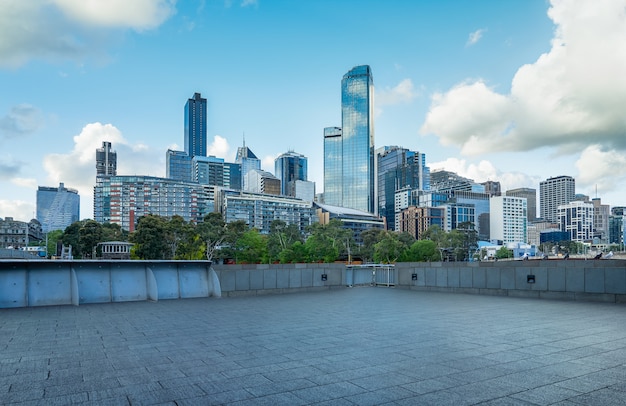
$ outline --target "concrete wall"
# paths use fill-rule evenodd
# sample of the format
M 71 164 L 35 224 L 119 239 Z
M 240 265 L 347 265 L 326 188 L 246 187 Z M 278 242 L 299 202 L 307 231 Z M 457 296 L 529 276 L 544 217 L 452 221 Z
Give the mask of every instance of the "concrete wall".
M 613 260 L 545 260 L 484 262 L 466 263 L 406 263 L 396 264 L 397 286 L 417 290 L 440 291 L 557 299 L 602 301 L 609 302 L 626 302 L 626 260 Z M 529 283 L 529 275 L 534 276 L 534 283 Z
M 150 300 L 202 297 L 206 297 L 216 293 L 216 285 L 210 276 L 210 263 L 203 261 L 96 261 L 0 260 L 0 308 L 58 305 Z
M 375 273 L 369 268 L 348 269 L 342 264 L 305 264 L 211 265 L 205 261 L 89 261 L 10 260 L 0 260 L 0 308 L 150 300 L 219 296 L 251 295 L 311 291 L 374 283 L 416 290 L 516 296 L 557 299 L 626 302 L 626 260 L 509 261 L 464 263 L 398 263 L 390 273 L 380 268 Z M 528 283 L 528 275 L 534 276 L 534 283 Z

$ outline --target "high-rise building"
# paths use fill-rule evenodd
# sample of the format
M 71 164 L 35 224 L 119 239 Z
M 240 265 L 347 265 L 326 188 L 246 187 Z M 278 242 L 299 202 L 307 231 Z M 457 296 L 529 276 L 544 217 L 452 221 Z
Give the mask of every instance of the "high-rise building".
M 508 196 L 494 196 L 490 198 L 490 239 L 502 242 L 503 244 L 514 243 L 528 243 L 527 230 L 527 202 L 525 198 Z
M 188 182 L 193 180 L 192 162 L 190 157 L 185 151 L 177 151 L 168 149 L 166 153 L 166 178 Z
M 342 178 L 342 129 L 339 127 L 328 127 L 324 129 L 324 188 L 323 199 L 325 204 L 336 206 L 342 206 L 342 191 L 343 187 Z
M 480 183 L 485 188 L 484 193 L 488 194 L 490 197 L 493 196 L 500 196 L 501 194 L 501 186 L 500 182 L 488 180 L 484 182 Z
M 370 66 L 362 65 L 353 68 L 343 76 L 341 84 L 342 119 L 342 207 L 351 208 L 371 213 L 375 213 L 375 180 L 374 173 L 375 169 L 374 154 L 374 91 L 373 78 Z
M 275 159 L 275 175 L 281 182 L 281 194 L 287 196 L 296 196 L 293 192 L 295 189 L 294 184 L 296 180 L 307 181 L 307 158 L 303 155 L 293 151 L 289 151 L 280 155 L 280 156 Z
M 80 197 L 77 190 L 64 187 L 64 183 L 60 183 L 59 188 L 51 187 L 39 186 L 36 195 L 37 219 L 41 224 L 44 233 L 55 230 L 64 230 L 73 223 L 80 220 Z
M 249 171 L 255 169 L 261 169 L 261 162 L 253 152 L 249 148 L 245 146 L 245 140 L 243 146 L 238 148 L 235 162 L 241 165 L 241 177 L 242 181 L 241 188 L 243 191 L 247 190 L 247 183 L 246 176 Z
M 381 216 L 386 218 L 386 222 L 388 229 L 395 230 L 396 226 L 395 215 L 401 210 L 396 210 L 396 191 L 408 189 L 427 190 L 429 182 L 429 170 L 425 163 L 425 154 L 395 146 L 381 148 L 376 154 L 377 160 L 377 213 Z
M 540 217 L 547 221 L 555 222 L 558 221 L 558 206 L 567 204 L 575 199 L 575 179 L 569 176 L 559 176 L 550 178 L 544 181 L 540 182 Z
M 281 184 L 280 180 L 270 173 L 259 169 L 251 169 L 246 175 L 246 181 L 247 187 L 246 191 L 253 193 L 258 193 L 276 195 L 281 195 Z
M 184 111 L 184 145 L 185 153 L 191 157 L 198 156 L 206 156 L 207 154 L 207 102 L 205 98 L 202 98 L 200 93 L 194 93 L 194 97 L 187 100 Z
M 595 243 L 608 243 L 609 235 L 609 225 L 610 205 L 602 204 L 600 198 L 593 198 L 591 201 L 594 207 L 593 224 L 593 238 Z
M 622 206 L 617 206 L 612 208 L 611 209 L 611 213 L 609 217 L 609 244 L 617 244 L 623 247 L 623 245 L 626 240 L 625 235 L 626 231 L 626 227 L 624 227 L 624 215 L 626 211 L 626 207 Z
M 117 165 L 117 153 L 111 150 L 111 142 L 104 141 L 102 144 L 102 148 L 96 149 L 96 174 L 100 176 L 114 176 L 118 173 L 116 171 Z
M 505 193 L 506 196 L 518 197 L 522 197 L 527 199 L 527 218 L 529 222 L 534 222 L 537 218 L 537 206 L 536 189 L 532 188 L 517 188 L 508 190 Z
M 341 83 L 341 97 L 342 127 L 328 127 L 324 129 L 324 202 L 329 205 L 354 209 L 371 213 L 375 213 L 375 181 L 373 103 L 374 91 L 372 73 L 370 67 L 365 65 L 355 67 L 343 76 Z
M 593 227 L 594 207 L 592 203 L 581 201 L 572 201 L 566 204 L 559 205 L 557 209 L 557 216 L 560 226 L 560 230 L 568 234 L 571 241 L 581 242 L 590 241 L 593 235 Z

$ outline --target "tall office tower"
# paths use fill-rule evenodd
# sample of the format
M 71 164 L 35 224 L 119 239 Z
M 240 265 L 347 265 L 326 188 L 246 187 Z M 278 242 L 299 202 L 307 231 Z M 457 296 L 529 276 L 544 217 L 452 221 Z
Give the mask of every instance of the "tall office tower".
M 104 176 L 116 176 L 117 159 L 117 153 L 111 150 L 111 142 L 104 141 L 101 148 L 96 149 L 96 174 Z
M 501 186 L 500 182 L 490 180 L 480 183 L 480 184 L 484 186 L 485 190 L 484 192 L 488 194 L 490 197 L 493 196 L 500 196 L 501 194 Z
M 307 158 L 303 155 L 292 151 L 288 151 L 275 159 L 275 171 L 274 175 L 281 181 L 281 194 L 287 196 L 295 196 L 295 181 L 299 180 L 303 181 L 307 181 Z
M 626 227 L 624 227 L 624 214 L 626 211 L 626 207 L 622 206 L 617 206 L 612 208 L 611 209 L 611 213 L 609 217 L 609 244 L 619 244 L 623 249 L 623 245 L 626 240 L 623 235 L 626 233 Z
M 527 199 L 527 216 L 529 222 L 534 222 L 537 218 L 537 214 L 536 207 L 537 209 L 536 189 L 532 188 L 517 188 L 508 190 L 505 193 L 506 196 L 518 197 L 522 197 Z
M 477 184 L 471 179 L 463 177 L 454 172 L 443 170 L 438 170 L 430 173 L 430 184 L 431 190 L 443 193 L 447 193 L 453 191 L 459 191 L 484 192 L 484 186 L 479 185 L 482 190 L 477 190 Z
M 207 156 L 207 127 L 206 129 L 207 120 L 206 116 L 207 112 L 207 102 L 205 98 L 202 98 L 200 93 L 194 93 L 194 97 L 187 100 L 184 111 L 185 115 L 184 128 L 184 145 L 185 153 L 191 157 L 198 156 Z
M 377 152 L 377 211 L 378 215 L 385 217 L 388 229 L 395 230 L 396 226 L 395 215 L 401 211 L 396 209 L 396 192 L 405 188 L 423 190 L 428 184 L 428 175 L 429 171 L 425 164 L 425 154 L 395 146 L 388 146 L 381 149 Z
M 567 204 L 575 199 L 575 179 L 569 176 L 560 176 L 549 178 L 544 181 L 540 182 L 540 215 L 544 220 L 554 222 L 558 221 L 558 206 Z
M 559 205 L 557 209 L 557 218 L 560 225 L 560 230 L 567 233 L 571 241 L 583 242 L 591 240 L 593 235 L 593 221 L 594 207 L 592 203 L 581 201 L 572 201 L 566 204 Z
M 51 187 L 39 186 L 36 195 L 37 219 L 41 224 L 43 233 L 55 230 L 64 230 L 74 222 L 79 221 L 80 209 L 80 197 L 77 190 L 65 188 L 63 183 L 60 183 L 59 188 Z
M 503 244 L 512 243 L 528 243 L 527 230 L 527 200 L 521 197 L 503 196 L 493 196 L 490 200 L 490 236 L 492 240 L 502 241 Z
M 247 192 L 277 195 L 281 195 L 281 184 L 280 180 L 270 173 L 259 169 L 252 169 L 246 174 L 247 182 Z
M 593 234 L 594 242 L 599 243 L 608 243 L 609 235 L 609 223 L 610 205 L 602 204 L 600 198 L 593 198 L 591 202 L 594 208 L 593 221 Z
M 192 159 L 185 151 L 177 151 L 168 149 L 166 153 L 166 178 L 188 182 L 193 180 Z
M 232 163 L 224 162 L 224 187 L 229 189 L 236 190 L 241 190 L 242 184 L 241 168 L 241 164 L 236 163 Z
M 324 203 L 333 206 L 342 207 L 342 129 L 339 127 L 326 127 L 324 130 L 324 190 L 323 197 Z
M 241 176 L 242 182 L 241 187 L 243 191 L 247 190 L 247 183 L 246 176 L 249 171 L 253 169 L 261 169 L 261 162 L 253 152 L 249 148 L 245 146 L 245 140 L 243 146 L 238 148 L 236 158 L 236 163 L 241 164 Z
M 375 190 L 374 135 L 374 89 L 372 72 L 369 66 L 361 65 L 353 68 L 343 76 L 341 84 L 342 118 L 342 201 L 340 206 L 360 210 L 371 213 L 375 213 Z

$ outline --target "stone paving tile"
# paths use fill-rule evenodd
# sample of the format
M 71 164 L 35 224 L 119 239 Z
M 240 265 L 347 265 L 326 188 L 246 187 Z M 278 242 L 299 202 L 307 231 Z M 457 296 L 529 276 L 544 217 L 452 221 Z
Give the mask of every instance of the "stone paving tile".
M 135 405 L 145 404 L 180 405 L 214 404 L 241 405 L 359 405 L 529 405 L 552 404 L 566 406 L 593 404 L 621 404 L 626 392 L 626 315 L 623 305 L 422 292 L 383 288 L 356 288 L 322 292 L 269 296 L 118 303 L 0 310 L 0 405 L 88 404 Z

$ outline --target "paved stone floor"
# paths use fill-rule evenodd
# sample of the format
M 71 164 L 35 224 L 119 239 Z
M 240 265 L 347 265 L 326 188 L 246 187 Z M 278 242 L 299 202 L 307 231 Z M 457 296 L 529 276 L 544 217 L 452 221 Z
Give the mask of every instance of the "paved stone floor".
M 626 405 L 626 306 L 622 305 L 423 292 L 369 287 L 269 296 L 160 301 L 0 310 L 0 404 L 5 404 L 192 405 L 218 404 L 239 405 L 472 405 Z

